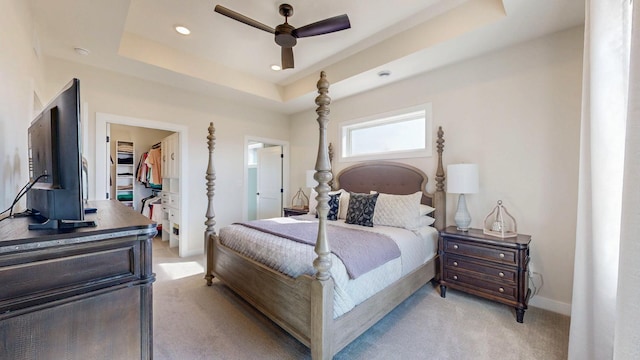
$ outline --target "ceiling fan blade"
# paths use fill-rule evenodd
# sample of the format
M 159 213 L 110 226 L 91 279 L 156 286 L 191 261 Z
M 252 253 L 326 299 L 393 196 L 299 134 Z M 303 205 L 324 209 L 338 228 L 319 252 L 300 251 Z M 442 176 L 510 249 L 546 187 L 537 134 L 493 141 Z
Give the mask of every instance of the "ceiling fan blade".
M 224 7 L 220 5 L 216 5 L 214 10 L 219 13 L 230 18 L 248 25 L 256 28 L 273 34 L 275 33 L 275 29 L 271 27 L 252 19 L 234 11 Z
M 294 64 L 293 51 L 291 47 L 282 47 L 281 50 L 281 55 L 282 69 L 294 68 Z
M 319 21 L 293 30 L 291 34 L 297 38 L 309 37 L 313 36 L 325 34 L 342 30 L 349 29 L 350 27 L 350 22 L 348 16 L 345 14 L 341 15 Z

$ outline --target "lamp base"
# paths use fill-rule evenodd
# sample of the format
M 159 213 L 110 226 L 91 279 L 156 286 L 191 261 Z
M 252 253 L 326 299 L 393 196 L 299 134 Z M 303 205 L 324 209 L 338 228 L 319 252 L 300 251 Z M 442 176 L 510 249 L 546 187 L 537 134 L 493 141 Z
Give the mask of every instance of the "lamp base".
M 454 218 L 456 226 L 458 231 L 469 231 L 471 222 L 471 217 L 467 209 L 466 202 L 464 194 L 460 194 L 459 196 L 456 213 Z

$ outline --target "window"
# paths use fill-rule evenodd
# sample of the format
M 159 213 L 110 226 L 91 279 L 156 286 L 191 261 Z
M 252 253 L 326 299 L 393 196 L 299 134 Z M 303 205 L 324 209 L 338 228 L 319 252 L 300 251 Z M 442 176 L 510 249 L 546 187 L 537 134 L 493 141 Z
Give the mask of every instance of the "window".
M 341 153 L 340 160 L 345 161 L 353 161 L 377 159 L 392 159 L 422 157 L 432 156 L 431 125 L 431 104 L 423 105 L 389 113 L 345 122 L 340 124 L 341 138 Z
M 256 166 L 257 164 L 257 150 L 264 147 L 263 143 L 254 142 L 249 140 L 247 156 L 248 154 L 248 166 Z

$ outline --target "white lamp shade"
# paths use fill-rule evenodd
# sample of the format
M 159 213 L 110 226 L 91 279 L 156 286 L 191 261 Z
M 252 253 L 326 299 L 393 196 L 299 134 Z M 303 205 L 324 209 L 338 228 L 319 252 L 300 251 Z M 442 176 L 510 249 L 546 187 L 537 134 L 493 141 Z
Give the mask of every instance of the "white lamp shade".
M 314 178 L 315 170 L 307 170 L 306 173 L 306 187 L 311 188 L 315 188 L 318 184 L 316 180 Z
M 477 193 L 479 190 L 479 181 L 478 164 L 453 164 L 447 166 L 447 193 L 468 194 Z

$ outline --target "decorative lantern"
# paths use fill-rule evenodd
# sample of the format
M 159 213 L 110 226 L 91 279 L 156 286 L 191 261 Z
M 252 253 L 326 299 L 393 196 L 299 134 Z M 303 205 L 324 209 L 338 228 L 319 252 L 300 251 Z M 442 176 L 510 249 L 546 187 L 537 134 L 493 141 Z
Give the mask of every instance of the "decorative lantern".
M 514 217 L 510 214 L 502 204 L 502 200 L 498 200 L 497 205 L 484 219 L 483 233 L 485 234 L 502 238 L 517 237 L 517 224 Z
M 297 209 L 308 209 L 309 198 L 308 200 L 308 198 L 301 188 L 299 188 L 299 189 L 292 199 L 292 208 Z

